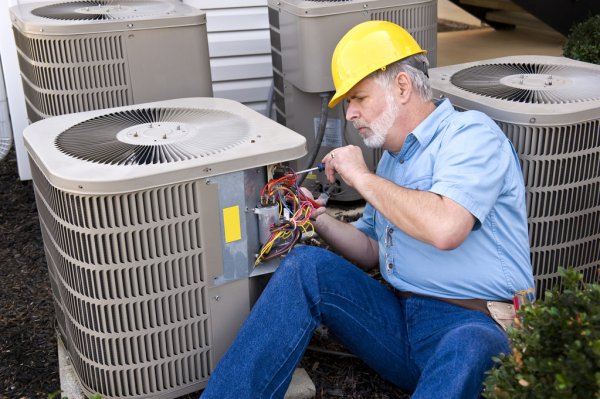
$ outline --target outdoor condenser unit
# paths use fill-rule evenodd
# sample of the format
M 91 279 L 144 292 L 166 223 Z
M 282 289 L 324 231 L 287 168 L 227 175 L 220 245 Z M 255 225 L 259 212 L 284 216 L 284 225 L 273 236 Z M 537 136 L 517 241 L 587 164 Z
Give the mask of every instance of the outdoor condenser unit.
M 206 32 L 206 18 L 204 12 L 176 1 L 166 0 L 83 0 L 79 1 L 28 3 L 11 7 L 10 11 L 20 67 L 28 117 L 33 122 L 51 116 L 175 98 L 212 96 L 212 88 Z
M 368 165 L 373 171 L 381 156 L 381 150 L 366 149 L 356 129 L 345 121 L 345 111 L 343 103 L 328 111 L 327 124 L 320 124 L 324 103 L 334 90 L 331 74 L 331 58 L 336 45 L 348 30 L 359 23 L 370 20 L 385 20 L 399 24 L 411 33 L 427 54 L 431 66 L 436 66 L 437 42 L 437 0 L 268 0 L 274 84 L 275 117 L 277 121 L 305 136 L 308 143 L 309 155 L 291 165 L 299 170 L 309 166 L 311 152 L 318 150 L 318 138 L 322 136 L 321 148 L 314 160 L 318 161 L 331 149 L 349 144 L 361 146 Z M 341 183 L 337 191 L 332 191 L 334 199 L 342 201 L 360 199 L 358 193 Z M 308 176 L 305 186 L 319 186 L 327 183 L 323 173 Z
M 35 192 L 60 333 L 84 390 L 88 394 L 98 392 L 105 398 L 172 398 L 203 388 L 216 363 L 229 345 L 270 274 L 279 263 L 276 259 L 254 267 L 255 255 L 259 250 L 259 223 L 254 212 L 267 179 L 267 165 L 290 161 L 306 154 L 306 143 L 303 137 L 239 103 L 230 100 L 211 98 L 188 98 L 72 114 L 44 119 L 27 127 L 23 135 L 30 158 Z
M 560 282 L 558 267 L 572 267 L 582 272 L 586 282 L 600 282 L 600 66 L 559 57 L 541 56 L 513 56 L 430 69 L 432 87 L 436 96 L 449 98 L 458 110 L 481 110 L 493 118 L 513 143 L 520 159 L 525 180 L 531 254 L 538 296 Z

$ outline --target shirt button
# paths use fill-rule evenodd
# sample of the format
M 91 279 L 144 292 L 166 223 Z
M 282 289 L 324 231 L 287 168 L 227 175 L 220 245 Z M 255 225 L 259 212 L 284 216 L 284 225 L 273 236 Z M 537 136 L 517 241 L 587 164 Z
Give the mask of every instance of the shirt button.
M 399 163 L 402 164 L 404 163 L 404 159 L 400 159 Z

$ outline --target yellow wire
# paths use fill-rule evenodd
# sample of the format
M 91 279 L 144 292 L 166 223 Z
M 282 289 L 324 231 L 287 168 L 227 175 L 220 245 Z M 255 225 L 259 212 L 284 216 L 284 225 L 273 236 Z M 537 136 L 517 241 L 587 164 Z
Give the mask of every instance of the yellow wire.
M 310 221 L 310 215 L 313 209 L 312 205 L 304 206 L 297 195 L 290 188 L 283 185 L 277 185 L 267 194 L 274 202 L 274 197 L 277 192 L 281 191 L 279 204 L 279 218 L 281 218 L 284 212 L 284 209 L 290 209 L 285 207 L 282 199 L 286 198 L 286 194 L 290 196 L 295 206 L 296 210 L 292 214 L 291 219 L 294 227 L 289 231 L 289 226 L 282 226 L 282 228 L 286 228 L 288 229 L 273 230 L 271 237 L 263 246 L 260 251 L 255 262 L 257 266 L 272 249 L 277 239 L 286 240 L 293 236 L 293 232 L 296 228 L 300 228 L 305 233 L 314 232 L 314 226 Z

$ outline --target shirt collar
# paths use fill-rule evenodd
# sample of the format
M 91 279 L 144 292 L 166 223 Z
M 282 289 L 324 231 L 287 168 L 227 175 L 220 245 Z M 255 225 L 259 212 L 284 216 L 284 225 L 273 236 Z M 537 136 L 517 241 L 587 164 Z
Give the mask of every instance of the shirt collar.
M 403 146 L 399 153 L 394 153 L 388 150 L 388 154 L 397 159 L 402 154 L 402 158 L 409 157 L 414 152 L 415 147 L 410 150 L 415 139 L 423 147 L 427 146 L 433 139 L 439 130 L 439 126 L 443 120 L 447 118 L 454 110 L 454 109 L 449 99 L 445 98 L 434 102 L 436 109 L 415 128 L 407 137 Z
M 411 134 L 415 136 L 421 146 L 427 146 L 432 140 L 436 134 L 442 121 L 448 117 L 454 110 L 454 109 L 449 99 L 445 98 L 434 102 L 436 109 L 414 129 Z

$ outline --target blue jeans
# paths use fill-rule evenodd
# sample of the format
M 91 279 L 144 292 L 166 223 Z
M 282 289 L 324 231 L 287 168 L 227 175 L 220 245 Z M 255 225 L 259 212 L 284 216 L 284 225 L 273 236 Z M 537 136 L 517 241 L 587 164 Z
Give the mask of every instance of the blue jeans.
M 492 356 L 509 352 L 509 343 L 505 332 L 487 315 L 433 299 L 416 296 L 401 299 L 383 285 L 344 259 L 319 247 L 297 246 L 283 261 L 255 305 L 234 342 L 218 364 L 201 396 L 204 399 L 283 398 L 296 367 L 300 361 L 316 327 L 323 324 L 350 350 L 384 378 L 407 392 L 412 392 L 412 398 L 479 398 L 486 371 L 493 367 Z

